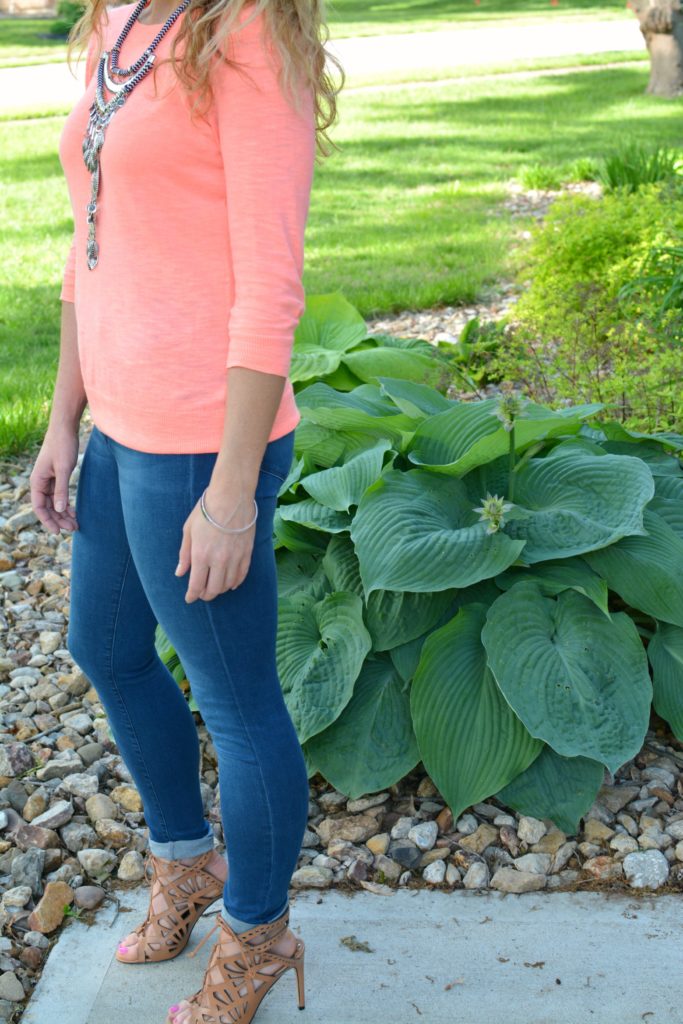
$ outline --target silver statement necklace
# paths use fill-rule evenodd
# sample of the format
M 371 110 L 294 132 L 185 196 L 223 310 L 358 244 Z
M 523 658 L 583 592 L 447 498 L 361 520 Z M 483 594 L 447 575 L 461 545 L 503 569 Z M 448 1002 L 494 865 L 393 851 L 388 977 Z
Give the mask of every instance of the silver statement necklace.
M 121 107 L 132 90 L 152 68 L 155 58 L 154 52 L 160 41 L 192 0 L 185 0 L 173 11 L 153 40 L 138 59 L 127 68 L 119 68 L 118 63 L 120 49 L 132 27 L 149 0 L 139 0 L 110 51 L 104 51 L 98 63 L 96 89 L 82 146 L 85 167 L 92 173 L 90 202 L 86 205 L 88 229 L 87 252 L 87 264 L 91 271 L 98 265 L 99 247 L 95 237 L 95 221 L 100 180 L 100 152 L 104 143 L 105 130 L 117 110 Z M 104 85 L 113 95 L 107 102 L 104 97 Z

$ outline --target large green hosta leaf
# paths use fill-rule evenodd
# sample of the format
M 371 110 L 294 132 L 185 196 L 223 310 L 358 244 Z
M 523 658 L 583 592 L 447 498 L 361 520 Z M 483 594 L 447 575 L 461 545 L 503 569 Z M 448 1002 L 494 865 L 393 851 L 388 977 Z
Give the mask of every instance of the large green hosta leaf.
M 384 452 L 391 449 L 391 443 L 387 440 L 380 440 L 376 444 L 353 455 L 343 465 L 331 467 L 308 475 L 302 482 L 305 489 L 317 502 L 331 509 L 347 513 L 351 505 L 357 505 L 365 489 L 377 479 L 382 469 Z
M 304 592 L 282 599 L 278 605 L 277 664 L 286 703 L 302 743 L 331 724 L 350 700 L 354 684 L 365 658 L 371 647 L 371 638 L 363 623 L 361 599 L 356 595 L 345 591 L 326 595 L 320 602 Z
M 593 602 L 573 589 L 563 591 L 555 598 L 545 597 L 539 583 L 521 580 L 489 607 L 482 637 L 492 671 L 506 699 L 532 735 L 550 744 L 557 753 L 567 757 L 584 756 L 601 762 L 613 773 L 640 749 L 649 723 L 652 689 L 645 651 L 632 619 L 624 613 L 613 613 L 609 621 Z
M 310 779 L 316 774 L 318 770 L 312 759 L 308 750 L 308 743 L 303 743 L 301 746 L 307 773 L 307 777 Z
M 358 506 L 350 531 L 359 561 L 362 580 L 366 596 L 377 589 L 428 592 L 466 586 L 498 574 L 515 561 L 525 542 L 511 539 L 502 532 L 487 534 L 485 526 L 474 511 L 462 481 L 421 470 L 401 471 L 390 469 L 366 490 Z
M 368 384 L 361 385 L 352 392 L 339 392 L 322 382 L 317 382 L 297 393 L 297 405 L 303 416 L 310 422 L 336 431 L 361 432 L 371 438 L 387 438 L 397 445 L 404 445 L 404 435 L 411 436 L 415 426 L 415 420 L 399 411 L 394 403 L 385 396 L 381 396 L 378 387 Z
M 683 500 L 655 496 L 648 505 L 648 510 L 655 513 L 676 533 L 679 538 L 683 540 Z
M 429 774 L 447 801 L 455 818 L 467 807 L 490 796 L 525 769 L 539 754 L 544 744 L 531 735 L 503 697 L 487 665 L 486 653 L 480 640 L 486 609 L 485 605 L 470 604 L 462 607 L 453 619 L 426 638 L 411 687 L 410 696 L 414 727 L 422 760 Z
M 679 537 L 683 538 L 683 473 L 678 472 L 677 474 L 664 474 L 655 476 L 655 496 L 649 504 L 648 508 L 658 514 L 676 532 Z
M 600 762 L 584 757 L 563 757 L 546 744 L 541 753 L 530 766 L 495 795 L 500 802 L 522 814 L 543 818 L 549 818 L 568 835 L 577 834 L 579 827 L 580 819 L 592 805 L 604 781 L 605 769 Z
M 683 741 L 683 628 L 664 622 L 659 622 L 654 636 L 649 643 L 647 651 L 649 660 L 653 670 L 653 704 L 657 713 L 667 722 L 678 739 Z
M 683 539 L 656 513 L 647 507 L 644 511 L 644 525 L 648 535 L 627 537 L 606 548 L 586 554 L 584 558 L 607 582 L 610 588 L 618 593 L 626 603 L 658 619 L 683 627 Z
M 304 472 L 320 467 L 327 467 L 337 464 L 354 452 L 362 450 L 375 442 L 362 433 L 347 431 L 338 431 L 312 423 L 304 417 L 297 426 L 295 437 L 296 450 L 302 457 Z
M 644 533 L 643 510 L 654 494 L 654 481 L 646 464 L 638 458 L 605 454 L 597 456 L 572 446 L 559 445 L 546 458 L 531 458 L 515 475 L 514 503 L 529 513 L 526 517 L 507 521 L 505 531 L 510 537 L 526 540 L 521 560 L 528 564 L 578 555 L 613 543 L 625 536 Z M 465 482 L 471 499 L 487 490 L 499 494 L 506 493 L 507 475 L 501 459 L 468 475 Z
M 369 595 L 365 608 L 365 620 L 372 639 L 374 651 L 385 651 L 407 642 L 423 634 L 433 627 L 452 602 L 457 591 L 450 589 L 432 593 L 413 593 L 401 591 L 376 590 Z M 322 564 L 333 589 L 350 591 L 364 597 L 358 562 L 353 545 L 347 535 L 340 534 L 331 537 Z
M 632 441 L 602 440 L 600 443 L 603 450 L 612 454 L 623 454 L 640 458 L 647 463 L 654 476 L 674 474 L 680 472 L 676 458 L 671 451 L 651 440 L 645 440 L 638 442 Z
M 521 567 L 513 567 L 495 578 L 496 585 L 505 591 L 522 580 L 531 580 L 537 582 L 546 596 L 553 596 L 568 588 L 572 588 L 590 598 L 609 619 L 608 600 L 608 588 L 606 582 L 594 572 L 590 568 L 583 560 L 571 559 L 567 561 L 551 561 L 536 564 L 532 569 Z
M 511 437 L 496 416 L 497 400 L 493 398 L 474 402 L 457 402 L 452 408 L 423 421 L 416 430 L 408 447 L 408 458 L 414 463 L 441 473 L 459 476 L 508 452 Z M 515 446 L 517 450 L 536 440 L 562 434 L 576 433 L 581 425 L 582 418 L 597 410 L 601 406 L 584 406 L 556 412 L 530 402 L 525 411 L 525 416 L 515 421 Z
M 445 388 L 452 378 L 452 371 L 438 358 L 417 352 L 387 347 L 377 347 L 347 353 L 342 357 L 344 365 L 354 374 L 366 382 L 376 383 L 380 376 L 398 377 L 429 385 L 434 388 Z
M 368 335 L 367 327 L 362 317 L 340 292 L 321 295 L 307 296 L 305 309 L 296 328 L 289 376 L 293 383 L 331 374 L 339 366 L 342 354 L 364 339 Z
M 396 671 L 390 659 L 386 657 L 367 659 L 355 683 L 351 698 L 337 719 L 323 731 L 308 740 L 308 751 L 323 776 L 341 792 L 353 799 L 362 795 L 378 791 L 396 782 L 414 768 L 420 759 L 412 724 L 408 688 Z
M 412 418 L 419 420 L 451 408 L 454 403 L 439 392 L 424 384 L 387 377 L 379 377 L 380 392 L 389 396 L 398 408 L 404 413 Z
M 330 584 L 322 564 L 322 558 L 319 553 L 296 551 L 290 551 L 286 549 L 280 549 L 277 553 L 276 558 L 278 586 L 278 596 L 283 598 L 299 592 L 304 592 L 314 597 L 318 600 L 331 590 Z
M 327 533 L 336 533 L 348 530 L 352 519 L 348 514 L 336 511 L 310 498 L 288 504 L 280 505 L 278 509 L 281 521 L 298 524 L 305 527 Z
M 683 435 L 675 432 L 661 432 L 653 434 L 649 434 L 627 429 L 617 419 L 600 424 L 602 431 L 607 438 L 616 441 L 634 442 L 639 444 L 658 445 L 675 452 L 683 450 Z
M 275 509 L 273 528 L 277 547 L 283 547 L 293 551 L 315 554 L 324 552 L 329 537 L 319 529 L 313 529 L 295 522 L 291 522 L 282 518 L 280 511 L 281 505 Z

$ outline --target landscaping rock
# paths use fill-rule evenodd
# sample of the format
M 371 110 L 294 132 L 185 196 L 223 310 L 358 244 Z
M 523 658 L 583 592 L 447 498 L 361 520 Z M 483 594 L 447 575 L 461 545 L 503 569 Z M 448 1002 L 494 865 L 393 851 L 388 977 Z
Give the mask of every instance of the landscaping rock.
M 434 862 L 425 867 L 422 873 L 422 876 L 426 882 L 434 884 L 440 884 L 445 880 L 446 870 L 446 866 L 444 860 L 435 860 Z
M 463 836 L 460 841 L 460 845 L 466 849 L 474 853 L 482 853 L 485 848 L 495 841 L 498 837 L 498 829 L 492 825 L 486 824 L 481 824 L 472 835 Z
M 295 888 L 309 887 L 322 888 L 328 888 L 331 884 L 333 880 L 333 873 L 330 869 L 322 867 L 310 865 L 306 865 L 297 869 L 292 876 L 291 882 L 291 886 Z
M 462 880 L 463 884 L 466 889 L 480 889 L 485 887 L 489 884 L 490 876 L 489 870 L 487 864 L 481 861 L 477 861 L 470 866 Z M 453 865 L 448 865 L 456 871 L 458 869 Z
M 408 832 L 407 837 L 422 851 L 431 850 L 435 843 L 438 835 L 438 826 L 435 820 L 420 823 L 411 827 Z
M 517 830 L 517 834 L 520 841 L 525 842 L 530 845 L 538 843 L 547 831 L 547 827 L 541 820 L 528 816 L 521 816 Z
M 647 850 L 649 851 L 629 853 L 623 860 L 623 872 L 632 888 L 647 888 L 656 889 L 667 882 L 670 870 L 668 861 L 660 851 L 656 850 Z
M 374 816 L 366 814 L 357 814 L 359 815 L 344 816 L 337 818 L 324 818 L 316 827 L 319 837 L 325 846 L 334 838 L 345 839 L 352 842 L 362 842 L 369 838 L 377 833 L 377 821 Z
M 99 886 L 93 886 L 86 885 L 76 887 L 74 891 L 74 901 L 77 906 L 86 909 L 92 910 L 97 908 L 103 901 L 106 895 L 105 890 Z
M 535 872 L 522 871 L 509 867 L 500 867 L 491 880 L 491 887 L 503 892 L 520 893 L 539 890 L 545 888 L 547 883 L 546 876 Z
M 49 933 L 55 930 L 62 922 L 64 915 L 64 907 L 72 904 L 74 897 L 74 891 L 65 881 L 47 882 L 44 894 L 28 919 L 28 925 L 31 930 L 43 933 Z

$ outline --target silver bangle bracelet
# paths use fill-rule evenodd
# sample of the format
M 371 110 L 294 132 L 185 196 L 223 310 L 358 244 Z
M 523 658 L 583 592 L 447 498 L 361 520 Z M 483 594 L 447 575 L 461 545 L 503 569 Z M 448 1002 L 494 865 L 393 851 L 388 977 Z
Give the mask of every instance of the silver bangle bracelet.
M 228 533 L 237 533 L 244 532 L 255 524 L 258 514 L 258 506 L 254 497 L 254 502 L 255 514 L 253 520 L 246 525 L 240 528 L 228 528 L 220 524 L 212 518 L 205 506 L 205 500 L 206 488 L 200 497 L 200 505 L 202 513 L 208 522 L 223 532 Z

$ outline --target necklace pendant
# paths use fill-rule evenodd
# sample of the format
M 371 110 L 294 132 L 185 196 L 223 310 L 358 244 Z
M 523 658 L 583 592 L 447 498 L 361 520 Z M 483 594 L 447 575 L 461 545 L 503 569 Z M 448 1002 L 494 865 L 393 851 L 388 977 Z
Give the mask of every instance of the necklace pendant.
M 87 241 L 87 263 L 90 270 L 92 270 L 97 266 L 99 255 L 99 247 L 97 241 L 93 239 Z

